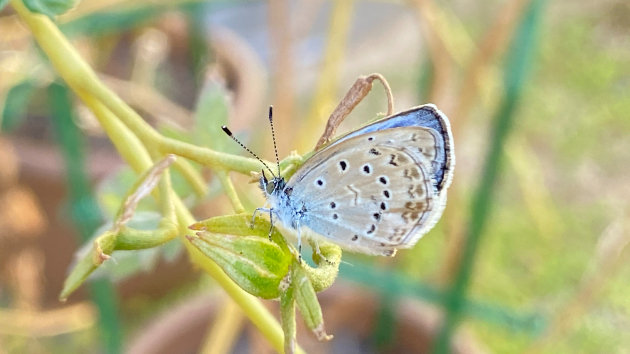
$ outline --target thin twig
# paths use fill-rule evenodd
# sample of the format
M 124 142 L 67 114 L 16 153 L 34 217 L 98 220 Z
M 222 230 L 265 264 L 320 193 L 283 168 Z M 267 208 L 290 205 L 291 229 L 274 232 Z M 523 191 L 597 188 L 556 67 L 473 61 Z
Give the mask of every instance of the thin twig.
M 150 194 L 160 180 L 162 175 L 165 171 L 176 159 L 175 155 L 167 155 L 166 157 L 154 164 L 154 166 L 142 175 L 138 184 L 132 189 L 131 193 L 127 196 L 122 204 L 116 220 L 115 221 L 113 230 L 116 232 L 132 218 L 139 201 Z
M 340 124 L 371 90 L 373 81 L 378 80 L 383 84 L 387 97 L 387 103 L 388 107 L 386 116 L 393 115 L 394 108 L 393 95 L 390 87 L 386 80 L 381 74 L 374 73 L 370 75 L 359 77 L 332 113 L 329 118 L 323 134 L 318 141 L 314 150 L 319 150 L 322 146 L 331 140 Z

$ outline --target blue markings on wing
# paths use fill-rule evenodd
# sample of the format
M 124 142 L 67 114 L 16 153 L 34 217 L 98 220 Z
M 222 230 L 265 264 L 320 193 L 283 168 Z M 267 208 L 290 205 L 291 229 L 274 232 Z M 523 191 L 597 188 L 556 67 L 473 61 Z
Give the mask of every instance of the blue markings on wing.
M 393 128 L 412 126 L 418 126 L 430 128 L 435 130 L 443 137 L 447 134 L 443 119 L 439 117 L 434 107 L 430 106 L 423 106 L 402 112 L 371 124 L 357 130 L 349 134 L 334 142 L 333 145 L 349 138 L 376 131 Z

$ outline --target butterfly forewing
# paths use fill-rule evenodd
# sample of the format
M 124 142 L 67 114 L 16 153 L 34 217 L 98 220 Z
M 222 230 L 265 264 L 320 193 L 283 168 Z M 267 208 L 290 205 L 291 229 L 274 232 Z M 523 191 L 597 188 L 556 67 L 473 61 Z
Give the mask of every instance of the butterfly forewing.
M 300 222 L 304 226 L 346 248 L 372 254 L 384 254 L 395 248 L 407 248 L 412 246 L 425 230 L 425 226 L 433 219 L 432 213 L 436 205 L 435 182 L 432 161 L 439 150 L 438 141 L 434 130 L 421 127 L 404 127 L 376 131 L 351 138 L 323 149 L 306 162 L 288 182 L 286 188 L 291 188 L 293 200 L 303 200 L 305 212 Z
M 423 154 L 431 163 L 437 188 L 439 193 L 448 188 L 451 183 L 455 161 L 452 133 L 448 119 L 434 104 L 426 104 L 396 114 L 371 123 L 354 131 L 342 136 L 330 145 L 334 145 L 342 142 L 350 138 L 381 130 L 396 128 L 415 127 L 423 127 L 430 131 L 432 136 L 423 136 L 423 141 L 418 141 L 416 137 L 409 136 L 409 144 L 418 148 L 424 148 Z

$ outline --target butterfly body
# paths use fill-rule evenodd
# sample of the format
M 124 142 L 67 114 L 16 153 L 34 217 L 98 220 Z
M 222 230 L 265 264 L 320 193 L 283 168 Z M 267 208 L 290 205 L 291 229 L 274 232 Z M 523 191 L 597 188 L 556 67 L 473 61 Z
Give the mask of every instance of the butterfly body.
M 377 255 L 393 255 L 398 248 L 411 248 L 422 235 L 430 230 L 440 218 L 446 201 L 446 191 L 452 179 L 454 160 L 452 136 L 448 120 L 434 105 L 423 105 L 377 121 L 343 136 L 324 147 L 305 162 L 288 181 L 279 176 L 269 180 L 263 175 L 260 180 L 260 185 L 268 201 L 272 218 L 279 220 L 284 228 L 311 238 L 322 238 L 348 250 Z

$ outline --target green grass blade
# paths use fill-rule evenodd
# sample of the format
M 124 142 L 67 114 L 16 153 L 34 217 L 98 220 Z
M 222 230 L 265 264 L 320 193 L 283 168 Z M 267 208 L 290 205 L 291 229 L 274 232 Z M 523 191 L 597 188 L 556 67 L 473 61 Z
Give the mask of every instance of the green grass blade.
M 78 229 L 82 241 L 88 241 L 100 225 L 102 221 L 99 208 L 91 187 L 86 167 L 86 161 L 81 133 L 72 118 L 73 112 L 68 88 L 64 85 L 55 83 L 49 86 L 48 91 L 53 125 L 63 154 L 66 166 L 69 196 L 73 220 Z M 108 279 L 98 279 L 90 283 L 90 290 L 93 300 L 99 311 L 99 326 L 101 331 L 105 352 L 109 354 L 117 354 L 122 352 L 122 332 L 118 315 L 117 295 L 114 288 Z
M 536 41 L 536 36 L 540 15 L 543 9 L 544 0 L 533 0 L 526 11 L 518 28 L 506 61 L 504 84 L 505 90 L 505 95 L 495 119 L 494 130 L 480 184 L 472 203 L 471 220 L 458 272 L 451 290 L 445 299 L 444 305 L 446 313 L 444 325 L 435 342 L 434 353 L 440 354 L 449 353 L 451 337 L 463 313 L 466 292 L 470 281 L 477 251 L 491 208 L 493 191 L 496 184 L 500 166 L 500 160 L 505 142 L 512 125 L 516 106 L 520 97 L 521 91 L 529 72 Z

